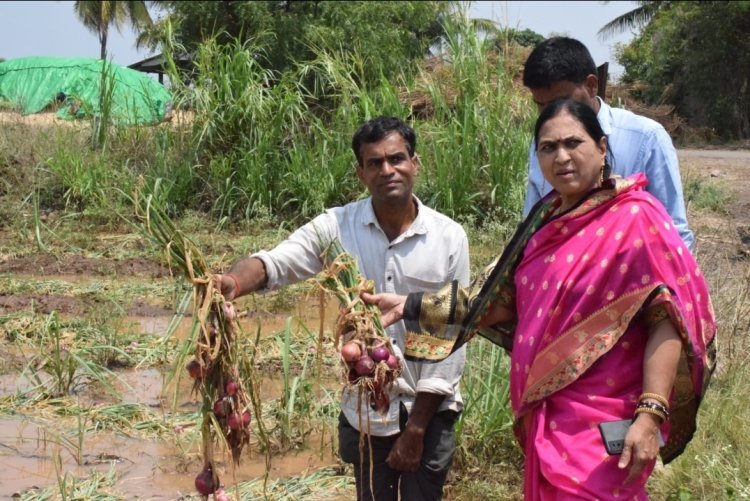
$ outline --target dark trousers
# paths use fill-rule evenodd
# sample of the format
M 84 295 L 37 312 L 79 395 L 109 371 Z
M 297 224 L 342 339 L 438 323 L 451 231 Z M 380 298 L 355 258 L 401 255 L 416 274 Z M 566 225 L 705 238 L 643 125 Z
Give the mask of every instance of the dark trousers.
M 370 457 L 367 437 L 365 437 L 363 453 L 360 457 L 359 442 L 360 433 L 350 425 L 342 413 L 339 417 L 339 435 L 340 455 L 343 461 L 353 465 L 354 470 L 358 501 L 395 501 L 399 499 L 399 492 L 401 501 L 436 501 L 442 498 L 444 484 L 451 465 L 455 450 L 454 426 L 458 413 L 451 411 L 441 411 L 433 417 L 426 431 L 424 441 L 424 450 L 419 469 L 415 472 L 400 472 L 392 469 L 384 462 L 399 435 L 384 437 L 370 436 L 370 442 L 372 449 L 372 492 L 370 478 Z M 401 410 L 405 418 L 405 409 Z

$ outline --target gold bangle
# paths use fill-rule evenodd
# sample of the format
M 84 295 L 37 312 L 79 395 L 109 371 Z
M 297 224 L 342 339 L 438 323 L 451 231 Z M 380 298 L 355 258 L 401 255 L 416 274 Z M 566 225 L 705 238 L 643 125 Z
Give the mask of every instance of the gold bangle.
M 667 399 L 660 395 L 655 393 L 651 393 L 645 392 L 639 397 L 639 401 L 643 401 L 645 399 L 651 399 L 655 400 L 661 404 L 665 407 L 669 408 L 669 403 Z
M 638 416 L 637 415 L 641 413 L 648 413 L 656 416 L 661 419 L 662 423 L 667 420 L 667 416 L 663 412 L 656 409 L 645 407 L 640 407 L 635 410 L 634 415 Z

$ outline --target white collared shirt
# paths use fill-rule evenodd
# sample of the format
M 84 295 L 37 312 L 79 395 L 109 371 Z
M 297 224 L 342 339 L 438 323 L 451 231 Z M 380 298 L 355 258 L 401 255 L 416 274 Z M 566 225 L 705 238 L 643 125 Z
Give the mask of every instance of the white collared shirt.
M 463 288 L 469 285 L 469 264 L 468 239 L 461 225 L 449 218 L 425 206 L 415 197 L 418 208 L 417 217 L 408 230 L 390 242 L 377 221 L 370 198 L 330 209 L 296 231 L 286 240 L 270 251 L 262 251 L 252 255 L 264 261 L 268 278 L 266 290 L 271 290 L 315 276 L 323 268 L 320 256 L 328 243 L 334 238 L 339 238 L 345 250 L 356 258 L 360 270 L 364 277 L 375 282 L 375 291 L 405 294 L 422 291 L 434 292 L 455 278 Z M 435 363 L 405 361 L 402 365 L 402 375 L 391 388 L 391 405 L 387 415 L 382 417 L 363 404 L 362 420 L 365 424 L 369 413 L 369 431 L 373 436 L 387 436 L 399 433 L 399 403 L 403 402 L 410 412 L 417 392 L 440 394 L 446 396 L 438 410 L 461 410 L 462 406 L 459 383 L 465 364 L 465 347 L 441 362 Z M 356 392 L 345 390 L 342 396 L 341 409 L 354 429 L 359 429 Z M 386 329 L 400 359 L 405 339 L 405 327 L 401 321 Z

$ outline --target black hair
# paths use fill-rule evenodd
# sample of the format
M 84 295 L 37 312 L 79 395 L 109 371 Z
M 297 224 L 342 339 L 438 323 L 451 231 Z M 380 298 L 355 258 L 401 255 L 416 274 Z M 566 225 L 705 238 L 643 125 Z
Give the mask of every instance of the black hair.
M 393 132 L 399 133 L 406 142 L 409 155 L 411 157 L 415 156 L 416 142 L 416 135 L 413 129 L 400 119 L 393 117 L 380 116 L 364 123 L 358 128 L 353 137 L 352 142 L 352 148 L 357 159 L 358 165 L 362 165 L 362 159 L 360 151 L 362 145 L 366 143 L 372 143 L 377 142 Z
M 540 130 L 547 121 L 565 112 L 569 114 L 579 122 L 584 128 L 590 137 L 599 145 L 601 138 L 606 136 L 598 120 L 596 112 L 587 104 L 571 99 L 556 99 L 543 109 L 536 122 L 534 130 L 534 136 L 535 144 L 538 144 Z M 612 156 L 612 150 L 608 146 L 606 154 L 605 169 L 603 176 L 606 180 L 610 177 L 611 171 L 611 166 L 614 160 Z
M 587 48 L 578 40 L 566 37 L 552 37 L 542 42 L 535 47 L 527 59 L 524 66 L 523 81 L 524 86 L 533 89 L 547 88 L 560 81 L 569 81 L 575 84 L 582 84 L 590 74 L 597 75 L 597 70 L 593 59 Z

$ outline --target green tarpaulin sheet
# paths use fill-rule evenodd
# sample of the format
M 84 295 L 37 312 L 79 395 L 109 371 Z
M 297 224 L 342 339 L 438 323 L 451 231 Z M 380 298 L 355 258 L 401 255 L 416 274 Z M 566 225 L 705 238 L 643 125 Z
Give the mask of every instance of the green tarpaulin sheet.
M 110 94 L 109 116 L 114 122 L 129 124 L 157 123 L 163 119 L 171 96 L 168 90 L 155 80 L 140 72 L 111 63 L 89 58 L 26 57 L 0 62 L 0 100 L 7 101 L 21 108 L 24 114 L 38 113 L 51 104 L 61 105 L 58 116 L 69 118 L 73 116 L 100 116 L 100 89 L 102 85 L 102 69 L 105 64 L 108 77 L 104 82 L 105 96 Z

